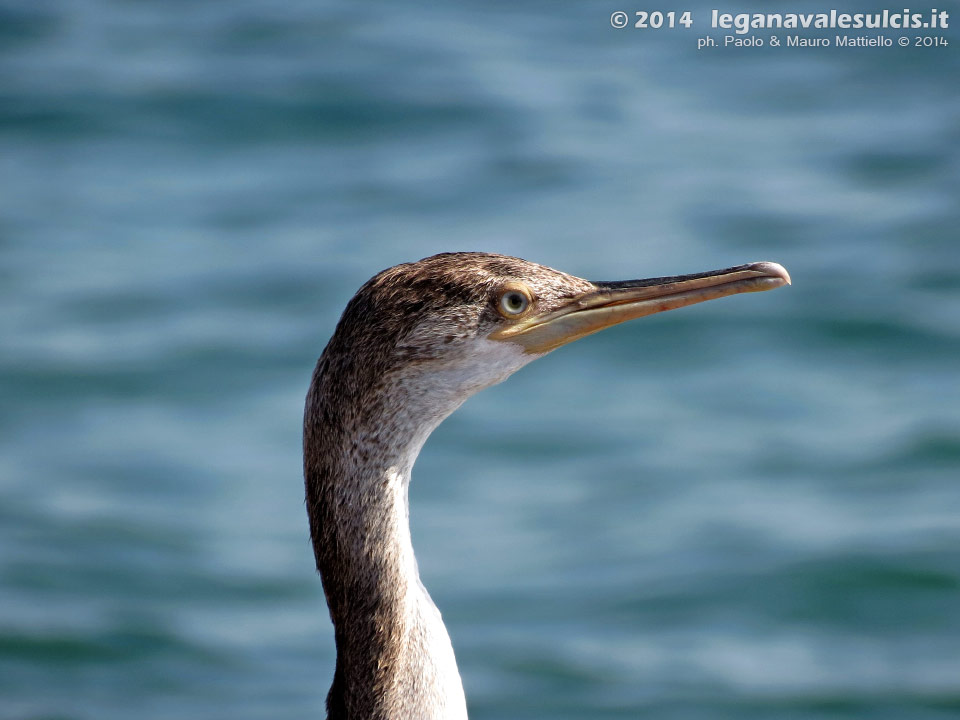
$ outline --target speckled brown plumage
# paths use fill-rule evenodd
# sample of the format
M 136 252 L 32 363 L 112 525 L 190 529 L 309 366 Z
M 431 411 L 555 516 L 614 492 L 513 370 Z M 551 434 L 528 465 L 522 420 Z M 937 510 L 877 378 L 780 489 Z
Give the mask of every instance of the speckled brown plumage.
M 398 612 L 417 577 L 410 577 L 397 548 L 397 536 L 409 532 L 395 523 L 398 499 L 406 513 L 406 479 L 398 492 L 388 486 L 383 474 L 399 458 L 416 451 L 434 427 L 472 393 L 491 382 L 485 377 L 463 382 L 464 387 L 429 388 L 429 378 L 471 361 L 472 341 L 505 322 L 496 309 L 496 291 L 504 282 L 521 279 L 534 290 L 541 308 L 561 303 L 594 287 L 589 282 L 516 258 L 478 253 L 449 253 L 390 268 L 370 279 L 350 301 L 316 367 L 306 403 L 304 423 L 304 471 L 312 542 L 334 625 L 338 656 L 335 677 L 328 699 L 328 718 L 374 719 L 426 717 L 410 698 L 421 689 L 424 658 L 413 658 L 421 629 Z M 408 479 L 409 468 L 398 469 Z

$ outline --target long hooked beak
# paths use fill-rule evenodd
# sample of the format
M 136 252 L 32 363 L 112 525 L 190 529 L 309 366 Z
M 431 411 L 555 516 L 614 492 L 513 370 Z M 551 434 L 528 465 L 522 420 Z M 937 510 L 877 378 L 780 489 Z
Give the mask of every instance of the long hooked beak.
M 715 271 L 679 276 L 611 282 L 593 282 L 595 289 L 573 299 L 564 306 L 545 313 L 535 313 L 491 334 L 489 339 L 519 343 L 527 353 L 542 354 L 575 340 L 625 321 L 710 300 L 740 293 L 764 291 L 791 284 L 791 279 L 785 268 L 774 262 L 757 262 Z

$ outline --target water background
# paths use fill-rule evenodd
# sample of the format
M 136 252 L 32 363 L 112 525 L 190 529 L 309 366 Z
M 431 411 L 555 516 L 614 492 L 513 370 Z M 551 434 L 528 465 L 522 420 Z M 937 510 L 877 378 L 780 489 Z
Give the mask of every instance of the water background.
M 319 718 L 335 662 L 332 635 L 307 538 L 300 464 L 301 405 L 313 366 L 349 296 L 376 270 L 440 251 L 462 249 L 510 253 L 594 279 L 654 276 L 774 259 L 791 270 L 795 286 L 647 318 L 561 350 L 468 402 L 435 433 L 416 466 L 411 491 L 413 534 L 425 583 L 444 614 L 457 652 L 472 718 L 852 718 L 922 720 L 960 716 L 960 36 L 940 49 L 695 50 L 711 6 L 689 2 L 701 30 L 612 30 L 605 3 L 172 2 L 11 0 L 0 10 L 0 718 L 40 720 Z M 818 3 L 744 2 L 728 11 L 830 10 Z M 840 10 L 881 9 L 853 0 Z

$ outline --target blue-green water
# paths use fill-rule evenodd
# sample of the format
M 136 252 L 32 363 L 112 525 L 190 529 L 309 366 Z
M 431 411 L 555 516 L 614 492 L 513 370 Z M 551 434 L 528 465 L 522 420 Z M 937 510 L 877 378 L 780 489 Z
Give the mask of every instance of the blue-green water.
M 955 32 L 947 49 L 695 51 L 696 31 L 614 31 L 606 3 L 517 3 L 155 2 L 12 2 L 0 7 L 0 717 L 13 719 L 320 718 L 334 660 L 332 636 L 307 537 L 300 466 L 301 405 L 312 368 L 347 299 L 366 278 L 388 265 L 451 249 L 503 251 L 595 279 L 664 275 L 773 259 L 789 267 L 795 285 L 644 319 L 563 349 L 467 403 L 430 439 L 413 473 L 411 520 L 422 573 L 450 628 L 473 718 L 944 718 L 960 716 L 960 68 Z M 762 10 L 830 9 L 801 3 L 762 3 Z M 855 0 L 842 10 L 878 9 Z M 711 6 L 689 3 L 705 19 Z

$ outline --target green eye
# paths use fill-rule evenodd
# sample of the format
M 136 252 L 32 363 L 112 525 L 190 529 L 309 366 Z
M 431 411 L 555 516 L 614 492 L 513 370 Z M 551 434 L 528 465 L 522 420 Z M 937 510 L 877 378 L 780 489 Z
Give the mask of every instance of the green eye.
M 517 286 L 511 286 L 504 289 L 501 292 L 498 304 L 498 310 L 505 318 L 515 318 L 525 313 L 529 308 L 532 302 L 530 294 L 526 287 Z

